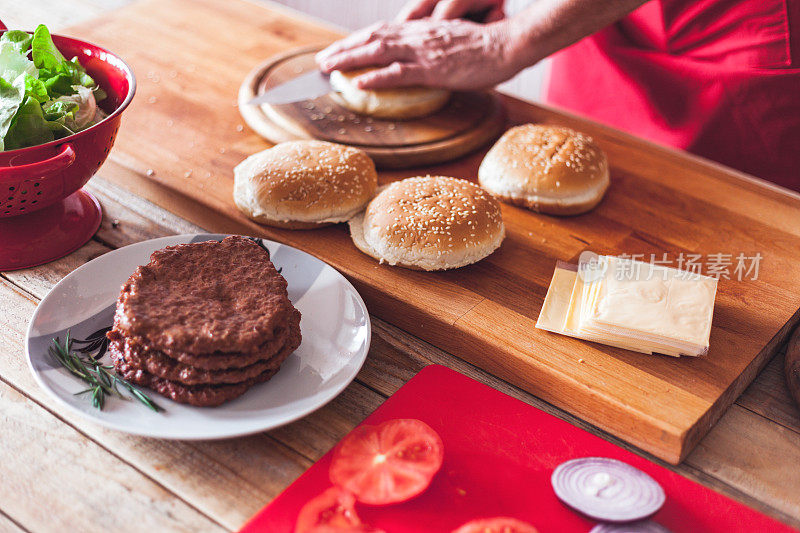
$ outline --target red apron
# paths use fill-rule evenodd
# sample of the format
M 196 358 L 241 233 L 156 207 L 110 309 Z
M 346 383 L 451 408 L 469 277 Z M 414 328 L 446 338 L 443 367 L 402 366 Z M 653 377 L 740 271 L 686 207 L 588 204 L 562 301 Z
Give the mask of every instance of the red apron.
M 796 190 L 800 190 L 800 11 L 800 0 L 652 0 L 620 21 L 554 55 L 546 97 L 548 102 L 651 140 L 686 150 Z

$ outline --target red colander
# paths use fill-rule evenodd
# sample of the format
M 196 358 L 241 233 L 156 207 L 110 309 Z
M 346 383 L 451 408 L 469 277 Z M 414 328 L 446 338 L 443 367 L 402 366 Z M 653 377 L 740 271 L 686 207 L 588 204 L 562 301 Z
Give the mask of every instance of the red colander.
M 53 41 L 66 58 L 77 57 L 86 70 L 107 94 L 107 98 L 97 104 L 110 115 L 99 123 L 76 134 L 41 145 L 14 150 L 0 152 L 0 272 L 34 266 L 63 257 L 79 248 L 89 240 L 99 227 L 102 216 L 99 203 L 90 193 L 81 189 L 104 162 L 114 142 L 120 123 L 121 115 L 135 94 L 136 82 L 131 68 L 119 57 L 98 46 L 71 38 L 53 35 Z M 7 29 L 0 21 L 0 35 Z

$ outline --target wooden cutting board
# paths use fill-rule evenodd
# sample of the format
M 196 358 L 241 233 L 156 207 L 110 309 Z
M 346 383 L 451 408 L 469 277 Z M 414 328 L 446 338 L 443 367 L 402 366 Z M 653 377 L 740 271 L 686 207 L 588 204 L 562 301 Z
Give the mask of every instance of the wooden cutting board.
M 338 36 L 334 31 L 275 7 L 266 8 L 240 0 L 147 0 L 64 32 L 110 48 L 130 62 L 139 79 L 138 93 L 124 116 L 117 143 L 100 174 L 208 229 L 265 236 L 306 250 L 343 272 L 358 287 L 372 313 L 527 390 L 672 463 L 680 462 L 777 350 L 800 317 L 800 198 L 754 179 L 688 155 L 653 145 L 613 129 L 547 108 L 503 97 L 511 123 L 538 122 L 567 125 L 592 134 L 609 156 L 613 184 L 601 205 L 590 214 L 566 219 L 539 215 L 509 205 L 502 208 L 508 236 L 500 249 L 483 262 L 455 271 L 428 274 L 380 265 L 354 248 L 344 226 L 293 232 L 260 227 L 240 216 L 232 201 L 233 167 L 247 156 L 269 145 L 245 126 L 237 108 L 237 92 L 244 77 L 264 59 L 297 47 L 320 45 Z M 696 359 L 647 356 L 539 331 L 533 328 L 557 260 L 573 262 L 586 249 L 601 253 L 668 253 L 675 261 L 679 253 L 761 255 L 758 280 L 720 280 L 709 355 Z M 417 174 L 434 173 L 474 179 L 484 152 L 480 151 L 448 164 L 381 173 L 381 182 Z
M 393 533 L 438 533 L 450 531 L 472 519 L 495 516 L 510 516 L 530 523 L 542 532 L 583 533 L 590 531 L 596 522 L 572 510 L 556 498 L 550 480 L 553 470 L 562 462 L 581 457 L 608 457 L 628 463 L 645 472 L 661 485 L 666 495 L 666 503 L 651 519 L 675 533 L 720 533 L 764 531 L 790 533 L 793 529 L 686 478 L 520 401 L 445 367 L 432 364 L 421 371 L 366 419 L 362 424 L 373 425 L 399 418 L 420 419 L 434 429 L 443 440 L 444 461 L 441 469 L 425 492 L 406 503 L 378 507 L 357 504 L 356 513 L 369 525 Z M 292 531 L 302 505 L 333 485 L 328 475 L 333 454 L 329 452 L 246 524 L 240 533 L 257 533 L 267 531 Z
M 368 117 L 351 112 L 326 95 L 311 100 L 277 105 L 248 105 L 251 99 L 278 85 L 317 68 L 313 56 L 320 46 L 283 53 L 260 64 L 245 77 L 238 95 L 238 103 L 242 116 L 250 127 L 270 142 L 281 142 L 299 139 L 317 139 L 356 146 L 367 152 L 379 168 L 404 168 L 450 161 L 468 153 L 498 137 L 505 127 L 505 115 L 500 96 L 491 92 L 455 92 L 444 107 L 432 115 L 410 120 L 391 120 Z

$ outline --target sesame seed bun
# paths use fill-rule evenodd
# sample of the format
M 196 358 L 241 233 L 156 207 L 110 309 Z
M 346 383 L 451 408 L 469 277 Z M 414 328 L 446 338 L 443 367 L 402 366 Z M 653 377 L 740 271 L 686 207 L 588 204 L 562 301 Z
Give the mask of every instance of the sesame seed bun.
M 301 140 L 282 143 L 247 158 L 234 168 L 234 200 L 237 206 L 246 216 L 262 224 L 291 229 L 309 229 L 347 221 L 356 213 L 374 196 L 377 185 L 377 175 L 373 161 L 362 151 L 352 147 L 317 140 Z
M 539 212 L 560 215 L 576 215 L 593 209 L 601 200 L 609 185 L 609 173 L 606 155 L 594 142 L 592 138 L 568 128 L 530 124 L 526 124 L 509 129 L 488 152 L 479 169 L 479 184 L 501 200 Z
M 395 119 L 406 119 L 417 118 L 429 115 L 441 109 L 446 103 L 450 96 L 450 92 L 444 89 L 421 87 L 405 87 L 394 89 L 364 90 L 357 88 L 353 82 L 356 77 L 373 69 L 367 68 L 345 72 L 339 71 L 333 71 L 330 76 L 330 83 L 336 92 L 330 96 L 341 105 L 355 112 L 380 118 Z
M 478 186 L 466 180 L 447 177 L 428 177 L 410 178 L 395 182 L 384 188 L 369 204 L 365 210 L 349 220 L 351 235 L 356 246 L 365 253 L 383 262 L 408 268 L 428 271 L 458 268 L 478 261 L 489 255 L 500 246 L 505 234 L 499 202 Z

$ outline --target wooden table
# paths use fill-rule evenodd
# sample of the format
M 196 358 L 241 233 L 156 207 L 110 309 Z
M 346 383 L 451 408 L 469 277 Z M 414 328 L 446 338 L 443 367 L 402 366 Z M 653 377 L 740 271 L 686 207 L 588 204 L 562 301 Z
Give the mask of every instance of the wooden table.
M 105 212 L 102 227 L 92 241 L 70 256 L 42 267 L 0 274 L 0 417 L 2 421 L 0 503 L 0 531 L 94 531 L 109 527 L 119 531 L 202 531 L 235 530 L 337 442 L 346 433 L 425 365 L 439 362 L 626 447 L 630 447 L 526 393 L 414 337 L 373 317 L 373 345 L 366 363 L 355 382 L 326 407 L 287 427 L 250 437 L 214 442 L 175 442 L 130 436 L 101 428 L 62 410 L 36 385 L 25 363 L 23 345 L 26 327 L 38 301 L 67 273 L 97 256 L 124 245 L 154 237 L 202 230 L 225 231 L 221 226 L 198 227 L 103 179 L 103 168 L 87 187 L 101 200 Z M 791 401 L 782 376 L 783 354 L 774 359 L 679 468 L 659 463 L 799 528 L 800 520 L 800 414 Z M 52 9 L 64 9 L 65 21 L 70 7 L 55 2 Z M 25 26 L 34 26 L 38 20 L 21 20 Z M 27 8 L 14 3 L 16 13 Z

